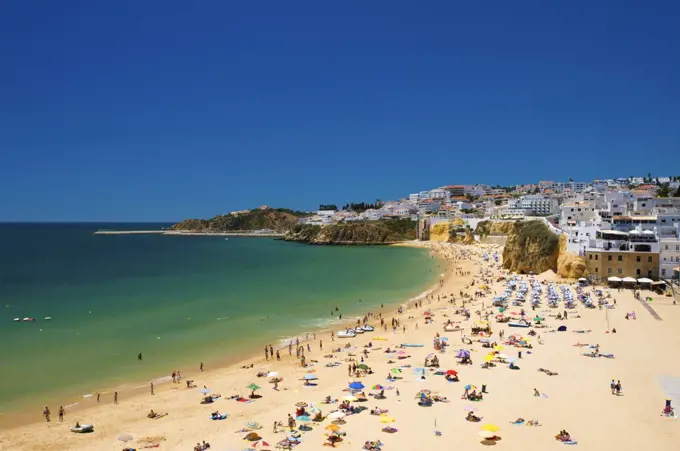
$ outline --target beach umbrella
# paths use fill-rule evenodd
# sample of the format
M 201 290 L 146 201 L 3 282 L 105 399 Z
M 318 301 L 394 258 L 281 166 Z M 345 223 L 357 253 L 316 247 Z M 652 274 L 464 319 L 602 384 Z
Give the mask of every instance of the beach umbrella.
M 380 422 L 385 423 L 391 423 L 396 421 L 395 418 L 385 415 L 381 415 L 379 419 Z
M 263 440 L 262 440 L 255 442 L 253 445 L 254 448 L 261 447 L 269 447 L 270 445 L 269 443 Z
M 207 394 L 211 392 L 211 390 L 207 388 L 203 388 L 198 391 L 203 394 Z
M 259 422 L 255 421 L 247 421 L 245 425 L 247 429 L 253 430 L 257 430 L 262 428 L 261 424 Z
M 274 371 L 267 373 L 267 377 L 278 377 L 279 375 L 279 373 Z
M 492 424 L 486 424 L 481 427 L 482 431 L 497 432 L 499 429 L 500 428 L 496 425 Z
M 133 436 L 129 434 L 122 434 L 117 437 L 117 439 L 120 441 L 124 443 L 126 443 L 133 440 Z
M 246 387 L 254 391 L 260 389 L 261 387 L 253 383 L 251 383 L 251 384 Z
M 468 390 L 475 390 L 478 388 L 475 385 L 469 384 L 463 387 L 465 388 L 463 389 Z
M 490 354 L 489 354 L 485 356 L 484 359 L 485 362 L 489 362 L 493 360 L 494 358 L 494 356 Z
M 374 390 L 384 390 L 384 387 L 382 385 L 378 384 L 379 385 L 375 385 L 371 388 Z
M 310 417 L 306 415 L 302 415 L 302 416 L 295 417 L 297 421 L 306 422 L 310 422 L 311 420 L 311 418 Z
M 254 432 L 249 432 L 244 438 L 244 440 L 253 441 L 263 440 L 262 439 L 262 437 L 258 435 L 258 434 Z
M 312 374 L 307 374 L 302 378 L 305 380 L 316 380 L 319 378 L 316 375 Z
M 352 402 L 353 401 L 357 401 L 358 399 L 358 398 L 352 395 L 348 395 L 343 398 L 343 400 Z
M 485 439 L 489 439 L 495 437 L 495 433 L 489 431 L 485 431 L 483 430 L 478 432 L 478 435 Z
M 397 368 L 392 368 L 391 371 L 393 373 L 401 373 L 402 371 L 401 369 Z
M 334 424 L 331 424 L 327 426 L 326 425 L 325 429 L 334 432 L 336 432 L 340 430 L 340 427 Z
M 328 415 L 328 418 L 333 419 L 341 419 L 345 417 L 345 413 L 341 411 L 338 410 L 333 412 Z
M 446 375 L 450 375 L 455 376 L 458 374 L 457 371 L 450 369 L 446 371 Z
M 462 349 L 461 349 L 457 355 L 457 356 L 455 357 L 460 358 L 470 357 L 470 352 L 466 350 Z
M 443 342 L 448 341 L 448 337 L 440 337 L 439 340 Z
M 301 402 L 298 402 L 294 405 L 297 407 L 303 408 L 308 407 L 308 403 L 300 401 Z
M 479 410 L 475 407 L 471 406 L 467 406 L 463 409 L 466 411 L 471 412 L 475 412 Z
M 491 343 L 491 339 L 489 338 L 483 338 L 479 340 L 481 343 Z
M 361 364 L 357 366 L 358 369 L 367 370 L 369 369 L 368 365 L 364 364 Z
M 492 349 L 499 351 L 505 350 L 503 349 L 505 348 L 501 345 L 497 345 Z
M 365 386 L 360 382 L 353 382 L 349 384 L 349 388 L 352 389 L 359 390 L 364 388 Z

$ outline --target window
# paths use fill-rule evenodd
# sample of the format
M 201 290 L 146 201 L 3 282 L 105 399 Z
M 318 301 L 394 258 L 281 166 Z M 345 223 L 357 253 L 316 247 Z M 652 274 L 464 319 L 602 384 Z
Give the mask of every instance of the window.
M 612 257 L 610 254 L 608 257 L 608 261 L 612 261 Z
M 666 243 L 665 247 L 665 250 L 668 250 L 668 245 Z
M 622 269 L 620 268 L 618 268 L 617 272 L 619 273 L 617 274 L 622 274 Z
M 608 268 L 607 272 L 609 273 L 607 274 L 611 274 L 612 272 L 612 268 Z
M 599 256 L 597 253 L 595 256 L 595 260 L 599 260 Z
M 680 245 L 676 245 L 676 251 L 680 251 Z
M 641 257 L 639 256 L 637 256 L 636 259 L 637 262 L 640 262 L 641 261 Z
M 599 272 L 599 268 L 596 267 L 595 270 L 596 274 L 597 273 Z
M 650 270 L 649 269 L 647 275 L 650 279 L 652 276 L 652 271 Z
M 666 270 L 664 269 L 662 269 L 662 277 L 665 277 L 665 274 Z
M 648 256 L 648 263 L 652 263 L 652 257 L 650 256 Z
M 592 256 L 593 258 L 592 254 L 590 255 L 589 256 L 589 260 L 592 260 Z
M 618 257 L 618 261 L 621 262 L 622 261 L 622 257 L 620 254 Z
M 636 271 L 636 275 L 639 275 L 637 276 L 641 275 L 641 270 L 638 268 Z

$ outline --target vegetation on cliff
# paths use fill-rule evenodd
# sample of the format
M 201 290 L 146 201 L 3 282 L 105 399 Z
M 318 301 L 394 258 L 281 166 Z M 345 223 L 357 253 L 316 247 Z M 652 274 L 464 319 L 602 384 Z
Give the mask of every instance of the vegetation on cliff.
M 529 221 L 525 222 L 505 223 L 511 224 L 506 244 L 503 251 L 503 267 L 512 271 L 520 273 L 526 273 L 530 272 L 539 273 L 549 270 L 556 271 L 559 252 L 559 238 L 541 221 Z
M 293 225 L 283 238 L 286 240 L 314 244 L 389 244 L 416 239 L 416 223 L 408 219 L 395 219 L 378 221 L 341 223 L 324 226 L 300 224 Z
M 474 244 L 474 236 L 470 227 L 465 225 L 464 221 L 460 219 L 454 219 L 453 221 L 444 223 L 439 223 L 432 226 L 429 231 L 429 240 L 432 241 L 447 242 L 467 244 Z
M 236 212 L 225 215 L 219 215 L 209 219 L 189 219 L 176 224 L 170 227 L 171 230 L 177 230 L 208 233 L 238 231 L 249 231 L 267 229 L 273 230 L 279 232 L 284 232 L 297 223 L 299 218 L 308 214 L 287 209 L 259 208 L 242 212 Z

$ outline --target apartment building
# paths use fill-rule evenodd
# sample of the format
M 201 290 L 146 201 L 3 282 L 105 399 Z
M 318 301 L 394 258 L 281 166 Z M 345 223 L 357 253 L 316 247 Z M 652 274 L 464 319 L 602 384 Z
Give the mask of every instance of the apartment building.
M 639 278 L 646 277 L 655 280 L 659 278 L 659 252 L 643 252 L 594 249 L 588 249 L 586 256 L 586 264 L 589 274 L 590 274 L 602 279 L 613 276 L 622 278 L 627 277 Z
M 660 254 L 659 258 L 660 262 L 660 275 L 662 278 L 669 279 L 674 277 L 674 269 L 680 265 L 680 239 L 676 238 L 661 238 L 659 243 L 660 245 Z

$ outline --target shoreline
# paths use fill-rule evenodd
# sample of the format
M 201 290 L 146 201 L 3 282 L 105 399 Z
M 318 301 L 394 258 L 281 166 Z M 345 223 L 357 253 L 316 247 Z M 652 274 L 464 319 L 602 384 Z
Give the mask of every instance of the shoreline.
M 93 235 L 135 235 L 152 234 L 170 236 L 232 236 L 243 237 L 280 237 L 284 236 L 284 233 L 274 232 L 239 231 L 227 232 L 199 232 L 179 230 L 98 230 L 93 233 Z
M 261 355 L 253 348 L 234 353 L 227 357 L 212 361 L 203 362 L 211 369 L 202 372 L 198 370 L 181 370 L 183 379 L 190 380 L 196 376 L 209 377 L 219 376 L 231 370 L 263 360 Z M 341 320 L 335 319 L 331 324 L 321 325 L 301 332 L 298 336 L 288 336 L 277 339 L 271 343 L 283 355 L 289 341 L 299 338 L 301 345 L 313 341 L 316 334 L 323 334 L 330 342 L 330 334 L 351 326 L 355 326 L 357 319 L 374 312 L 370 312 L 360 308 L 358 313 Z M 149 392 L 149 382 L 154 382 L 155 392 L 162 392 L 171 381 L 170 375 L 152 376 L 149 380 L 133 379 L 121 383 L 103 387 L 99 393 L 104 397 L 118 391 L 121 400 L 127 401 L 140 397 Z M 42 423 L 38 418 L 39 407 L 46 403 L 42 402 L 23 406 L 0 413 L 0 433 L 23 427 Z M 48 404 L 54 405 L 53 399 L 62 397 L 72 401 L 63 405 L 71 415 L 83 413 L 99 406 L 94 400 L 97 392 L 75 395 L 72 391 L 65 390 L 49 395 Z M 430 294 L 437 292 L 442 276 L 447 276 L 447 265 L 433 282 L 427 284 L 424 290 L 406 300 L 402 299 L 386 304 L 381 310 L 382 315 L 395 315 L 399 308 L 408 306 Z M 395 246 L 404 246 L 428 250 L 428 255 L 438 259 L 446 265 L 448 263 L 438 254 L 434 253 L 428 243 L 414 242 L 391 244 Z M 301 338 L 306 334 L 311 336 L 308 340 Z

